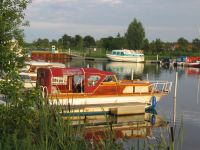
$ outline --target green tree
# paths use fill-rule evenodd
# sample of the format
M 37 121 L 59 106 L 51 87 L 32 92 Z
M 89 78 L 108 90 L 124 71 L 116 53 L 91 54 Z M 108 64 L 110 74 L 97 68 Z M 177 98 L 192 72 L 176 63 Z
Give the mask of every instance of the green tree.
M 95 39 L 91 36 L 87 35 L 89 36 L 85 36 L 83 39 L 84 45 L 84 47 L 89 48 L 95 46 Z
M 155 42 L 155 49 L 156 53 L 159 53 L 163 51 L 164 50 L 163 46 L 163 42 L 159 39 L 156 39 Z
M 75 38 L 75 47 L 78 48 L 82 48 L 83 46 L 83 38 L 79 35 L 75 35 L 74 40 Z
M 157 53 L 155 43 L 154 39 L 149 45 L 150 51 L 151 49 L 152 54 L 156 54 Z
M 183 52 L 187 51 L 188 47 L 188 41 L 184 38 L 182 37 L 178 39 L 177 42 L 179 47 L 178 48 L 179 50 Z
M 172 51 L 172 47 L 173 47 L 172 43 L 168 42 L 162 44 L 164 44 L 164 50 L 168 51 Z
M 3 73 L 3 80 L 0 80 L 0 94 L 6 95 L 7 105 L 0 105 L 0 121 L 1 119 L 0 128 L 0 149 L 16 149 L 16 147 L 13 147 L 14 143 L 20 141 L 29 135 L 32 129 L 32 123 L 35 119 L 33 109 L 33 101 L 35 97 L 31 91 L 24 92 L 23 86 L 17 73 L 19 63 L 23 63 L 23 60 L 20 60 L 21 55 L 18 55 L 20 51 L 20 46 L 23 42 L 23 30 L 20 29 L 23 25 L 24 21 L 23 21 L 25 14 L 23 13 L 27 6 L 29 2 L 28 0 L 0 0 L 0 66 L 1 76 Z M 10 148 L 6 147 L 7 144 L 7 147 L 9 142 Z
M 124 38 L 119 35 L 121 34 L 118 34 L 117 37 L 113 38 L 115 37 L 110 36 L 106 38 L 103 38 L 99 41 L 101 41 L 101 47 L 105 48 L 106 50 L 121 49 L 125 47 L 125 40 Z
M 51 45 L 49 46 L 55 45 L 57 48 L 58 44 L 58 41 L 54 39 L 49 43 Z
M 192 40 L 192 50 L 195 52 L 200 52 L 200 39 L 196 38 Z
M 113 44 L 114 38 L 112 36 L 108 36 L 110 37 L 104 38 L 101 39 L 101 43 L 102 45 L 101 46 L 107 50 L 110 50 L 115 49 Z
M 43 39 L 39 39 L 41 38 L 37 39 L 38 40 L 33 42 L 35 47 L 42 49 L 45 48 L 49 48 L 50 47 L 50 43 L 48 39 L 47 38 Z
M 0 0 L 0 59 L 0 74 L 2 75 L 3 72 L 7 73 L 15 69 L 17 65 L 22 63 L 21 59 L 19 55 L 15 55 L 20 53 L 20 51 L 19 47 L 15 47 L 16 43 L 15 43 L 16 41 L 18 46 L 22 44 L 23 40 L 23 31 L 20 27 L 27 24 L 28 23 L 23 21 L 25 15 L 23 12 L 26 8 L 29 1 L 27 0 Z M 12 41 L 14 38 L 15 42 L 13 43 Z
M 127 45 L 129 49 L 140 49 L 142 48 L 145 36 L 145 32 L 141 22 L 140 22 L 135 19 L 129 24 L 125 37 L 126 35 Z
M 144 39 L 143 45 L 142 48 L 144 51 L 144 53 L 151 53 L 150 48 L 149 42 L 148 39 Z
M 70 47 L 72 44 L 71 45 L 72 41 L 72 37 L 66 34 L 64 34 L 59 40 L 59 45 L 61 45 L 61 48 L 66 49 L 70 48 Z

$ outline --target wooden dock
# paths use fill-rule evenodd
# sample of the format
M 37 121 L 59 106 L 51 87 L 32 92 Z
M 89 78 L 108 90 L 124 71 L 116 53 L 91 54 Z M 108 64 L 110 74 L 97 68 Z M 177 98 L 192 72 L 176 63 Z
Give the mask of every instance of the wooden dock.
M 72 59 L 71 55 L 68 54 L 63 52 L 53 53 L 50 51 L 32 51 L 31 54 L 31 60 L 37 61 L 41 61 L 42 59 L 42 61 L 51 62 L 57 62 L 64 63 Z

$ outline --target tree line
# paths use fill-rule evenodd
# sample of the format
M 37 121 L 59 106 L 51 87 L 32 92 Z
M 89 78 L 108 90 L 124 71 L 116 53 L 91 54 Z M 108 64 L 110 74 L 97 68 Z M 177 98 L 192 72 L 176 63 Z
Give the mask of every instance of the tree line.
M 99 39 L 100 40 L 95 40 L 95 38 L 89 35 L 83 37 L 80 35 L 71 36 L 67 34 L 65 34 L 60 38 L 56 40 L 55 39 L 50 41 L 50 40 L 46 38 L 42 39 L 40 38 L 36 40 L 31 43 L 25 43 L 25 47 L 29 47 L 29 48 L 41 50 L 50 49 L 52 45 L 55 45 L 57 49 L 67 50 L 70 49 L 77 50 L 89 48 L 102 48 L 106 50 L 121 49 L 125 48 L 128 49 L 140 49 L 144 50 L 144 53 L 149 54 L 156 54 L 170 52 L 176 52 L 176 51 L 184 53 L 185 52 L 196 52 L 196 53 L 200 52 L 200 39 L 196 38 L 191 41 L 193 42 L 190 42 L 186 39 L 183 37 L 181 37 L 174 42 L 165 42 L 158 38 L 150 42 L 145 36 L 145 30 L 141 22 L 139 21 L 135 18 L 129 25 L 127 30 L 125 34 L 120 36 L 119 32 L 115 37 L 111 36 Z

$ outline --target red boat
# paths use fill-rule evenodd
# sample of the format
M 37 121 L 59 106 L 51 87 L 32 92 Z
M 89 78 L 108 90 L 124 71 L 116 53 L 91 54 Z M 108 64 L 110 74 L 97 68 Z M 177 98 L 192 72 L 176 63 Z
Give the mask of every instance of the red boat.
M 155 81 L 155 82 L 136 80 L 118 80 L 115 75 L 111 72 L 104 71 L 93 68 L 39 68 L 37 74 L 37 86 L 41 87 L 44 96 L 48 97 L 50 104 L 55 105 L 59 105 L 70 106 L 70 108 L 84 108 L 84 111 L 89 111 L 89 108 L 98 106 L 101 110 L 113 107 L 126 105 L 145 104 L 146 107 L 154 107 L 163 95 L 167 95 L 171 90 L 172 82 L 164 81 Z
M 195 67 L 199 68 L 200 66 L 200 57 L 194 56 L 189 56 L 191 57 L 187 57 L 186 60 L 185 66 L 191 67 Z

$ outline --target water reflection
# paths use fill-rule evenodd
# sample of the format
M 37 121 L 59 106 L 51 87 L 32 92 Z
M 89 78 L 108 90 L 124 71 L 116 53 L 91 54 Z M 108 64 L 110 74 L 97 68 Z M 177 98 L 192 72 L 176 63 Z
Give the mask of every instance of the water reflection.
M 116 140 L 123 139 L 138 139 L 152 138 L 157 135 L 154 135 L 153 129 L 158 129 L 158 127 L 163 127 L 163 128 L 168 126 L 168 122 L 165 121 L 158 115 L 150 113 L 145 113 L 143 114 L 132 115 L 124 116 L 90 116 L 73 118 L 73 124 L 76 125 L 80 125 L 80 124 L 84 125 L 84 135 L 85 139 L 90 140 L 94 140 L 98 142 L 100 140 L 105 140 L 111 137 L 107 135 L 113 134 L 113 138 Z
M 110 62 L 106 64 L 106 70 L 109 71 L 113 72 L 118 75 L 119 80 L 120 79 L 123 79 L 125 75 L 127 78 L 131 78 L 130 77 L 132 73 L 132 69 L 134 74 L 134 75 L 138 76 L 142 76 L 144 69 L 144 63 L 136 63 L 120 62 Z
M 178 79 L 177 100 L 177 104 L 176 123 L 179 124 L 183 123 L 184 127 L 184 141 L 182 146 L 183 150 L 192 149 L 199 149 L 200 145 L 199 140 L 198 142 L 199 137 L 200 123 L 200 111 L 199 107 L 200 91 L 200 68 L 184 67 L 180 67 L 174 68 L 173 66 L 169 66 L 169 69 L 156 64 L 142 64 L 145 66 L 136 66 L 135 70 L 141 70 L 134 72 L 134 78 L 140 77 L 138 79 L 146 79 L 147 73 L 150 80 L 165 80 L 172 81 L 174 84 L 175 78 L 175 73 L 177 70 L 179 75 Z M 173 113 L 173 98 L 174 94 L 172 93 L 162 99 L 158 104 L 156 109 L 161 117 L 169 121 L 174 120 L 172 119 Z M 103 70 L 107 70 L 112 71 L 109 68 L 113 69 L 111 61 L 111 67 L 110 67 L 110 62 L 104 62 L 86 61 L 82 62 L 80 61 L 78 62 L 71 62 L 73 68 L 74 67 L 73 63 L 77 63 L 77 67 L 87 66 L 89 63 L 91 67 L 95 67 Z M 131 68 L 127 65 L 122 65 L 125 63 L 118 63 L 117 66 L 124 66 L 120 71 L 112 72 L 119 74 L 121 77 L 129 79 L 131 78 Z M 159 132 L 158 128 L 152 127 L 153 134 L 152 135 L 153 137 L 156 129 Z M 134 144 L 136 140 L 127 143 Z M 114 67 L 115 69 L 115 64 Z M 104 126 L 106 125 L 101 125 Z

